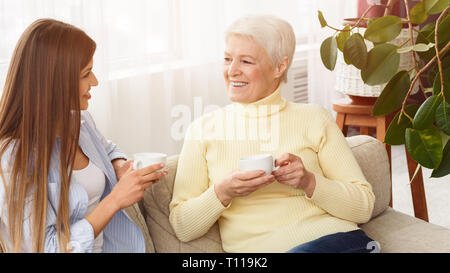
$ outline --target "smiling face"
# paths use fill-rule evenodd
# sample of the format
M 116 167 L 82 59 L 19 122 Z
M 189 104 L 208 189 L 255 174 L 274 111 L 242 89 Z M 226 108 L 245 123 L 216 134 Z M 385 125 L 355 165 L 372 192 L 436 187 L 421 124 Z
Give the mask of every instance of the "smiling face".
M 226 47 L 224 55 L 224 61 L 223 72 L 230 101 L 244 103 L 252 103 L 268 96 L 277 89 L 280 82 L 281 73 L 272 63 L 264 48 L 251 38 L 240 35 L 230 35 L 226 41 Z
M 92 71 L 93 63 L 93 59 L 91 59 L 91 60 L 85 68 L 83 68 L 80 74 L 79 90 L 80 104 L 80 109 L 83 110 L 87 110 L 88 106 L 88 102 L 91 98 L 90 90 L 92 86 L 97 86 L 98 82 L 96 77 Z

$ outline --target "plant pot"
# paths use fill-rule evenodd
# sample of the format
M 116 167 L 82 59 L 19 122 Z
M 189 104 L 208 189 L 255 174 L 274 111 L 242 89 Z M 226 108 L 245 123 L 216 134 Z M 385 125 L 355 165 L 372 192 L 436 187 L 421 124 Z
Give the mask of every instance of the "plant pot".
M 377 97 L 367 97 L 352 95 L 347 95 L 349 96 L 351 100 L 351 104 L 358 105 L 374 105 L 377 99 Z
M 380 95 L 387 83 L 380 85 L 372 86 L 365 84 L 361 78 L 361 71 L 353 66 L 345 63 L 342 53 L 339 52 L 336 65 L 336 85 L 335 87 L 337 91 L 346 95 L 353 96 L 374 98 L 376 99 Z M 414 65 L 412 58 L 410 53 L 401 54 L 399 67 L 398 71 L 411 69 Z M 398 37 L 388 43 L 390 43 L 398 46 L 404 43 L 410 36 L 408 25 L 405 24 Z M 359 33 L 364 36 L 364 33 L 366 29 L 366 22 L 362 20 L 358 28 Z M 354 25 L 358 19 L 353 18 L 344 20 L 344 25 Z M 368 51 L 369 51 L 373 48 L 373 44 L 365 40 Z M 417 84 L 412 93 L 414 94 L 419 90 Z M 414 40 L 418 34 L 414 31 Z M 368 102 L 374 100 L 359 100 Z
M 357 0 L 358 2 L 357 8 L 358 12 L 357 17 L 358 15 L 358 17 L 362 15 L 366 9 L 373 5 L 377 5 L 371 9 L 366 15 L 365 17 L 370 18 L 376 18 L 384 16 L 385 12 L 385 6 L 388 2 L 388 0 L 383 0 L 379 1 L 375 0 Z M 403 1 L 399 1 L 394 4 L 394 5 L 389 13 L 389 15 L 395 15 L 399 17 L 404 18 L 406 17 L 405 10 L 404 2 Z

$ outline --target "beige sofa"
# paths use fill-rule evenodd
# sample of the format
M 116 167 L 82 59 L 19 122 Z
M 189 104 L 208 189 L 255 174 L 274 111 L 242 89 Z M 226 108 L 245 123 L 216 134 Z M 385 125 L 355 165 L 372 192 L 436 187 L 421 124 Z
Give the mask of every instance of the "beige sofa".
M 388 206 L 390 198 L 390 189 L 389 168 L 387 154 L 382 144 L 374 138 L 367 136 L 355 136 L 346 138 L 367 179 L 371 184 L 376 197 L 376 201 L 372 217 L 372 219 L 367 223 L 360 226 L 367 234 L 381 245 L 382 252 L 450 252 L 450 229 L 428 223 L 397 211 Z M 143 200 L 136 206 L 128 209 L 128 214 L 135 219 L 145 234 L 147 246 L 150 252 L 168 253 L 179 252 L 183 253 L 214 252 L 223 252 L 219 229 L 217 223 L 202 237 L 187 243 L 183 243 L 177 239 L 169 221 L 169 209 L 176 172 L 178 156 L 172 156 L 168 159 L 169 175 L 148 190 Z

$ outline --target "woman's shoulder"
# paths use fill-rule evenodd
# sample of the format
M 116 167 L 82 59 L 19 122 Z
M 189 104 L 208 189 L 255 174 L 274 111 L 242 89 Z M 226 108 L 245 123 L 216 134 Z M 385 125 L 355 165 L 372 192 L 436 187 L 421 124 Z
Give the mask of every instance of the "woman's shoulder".
M 16 141 L 12 140 L 14 141 L 0 143 L 1 147 L 5 146 L 5 148 L 4 152 L 1 156 L 0 161 L 0 168 L 1 166 L 0 175 L 0 203 L 2 199 L 3 201 L 4 189 L 4 185 L 5 187 L 8 181 L 8 177 L 11 172 L 14 159 L 14 153 L 15 145 Z M 6 181 L 2 180 L 5 179 Z
M 13 158 L 15 153 L 14 152 L 14 151 L 16 147 L 16 140 L 12 140 L 7 142 L 6 141 L 0 142 L 0 146 L 2 151 L 4 148 L 4 152 L 1 156 L 0 161 L 2 169 L 5 172 L 9 172 L 9 170 L 12 165 Z
M 81 124 L 80 129 L 82 131 L 89 131 L 91 135 L 93 131 L 95 135 L 98 133 L 97 130 L 96 121 L 95 123 L 94 119 L 90 113 L 86 110 L 82 110 L 80 113 L 80 120 Z
M 202 136 L 206 136 L 215 132 L 216 127 L 224 124 L 225 119 L 227 111 L 229 105 L 224 107 L 216 107 L 207 112 L 191 121 L 187 127 L 185 138 L 185 140 L 192 139 L 202 139 Z
M 318 104 L 312 103 L 299 103 L 289 102 L 290 109 L 292 109 L 292 111 L 300 112 L 303 114 L 311 115 L 313 117 L 319 117 L 323 118 L 328 119 L 331 115 L 330 111 L 323 106 Z
M 96 126 L 95 125 L 95 123 L 90 113 L 86 110 L 82 110 L 80 113 L 81 122 L 84 123 L 82 122 L 87 122 L 88 124 Z
M 194 118 L 190 125 L 191 127 L 200 126 L 205 126 L 205 124 L 209 124 L 210 122 L 214 122 L 224 117 L 227 110 L 228 112 L 230 105 L 228 105 L 224 107 L 218 107 L 211 110 L 205 113 L 198 117 Z

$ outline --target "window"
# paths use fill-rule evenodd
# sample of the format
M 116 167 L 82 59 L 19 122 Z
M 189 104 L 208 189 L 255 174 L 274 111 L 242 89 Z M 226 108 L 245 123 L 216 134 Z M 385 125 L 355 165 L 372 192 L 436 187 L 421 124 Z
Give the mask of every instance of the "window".
M 104 6 L 104 11 L 103 24 L 107 36 L 106 41 L 108 58 L 113 71 L 135 67 L 153 63 L 160 63 L 165 60 L 174 58 L 173 41 L 171 34 L 174 30 L 171 21 L 173 17 L 173 1 L 169 0 L 134 0 L 130 1 L 116 0 L 107 0 Z
M 132 74 L 141 69 L 149 70 L 153 67 L 164 70 L 176 63 L 202 63 L 221 60 L 223 52 L 223 34 L 227 26 L 238 17 L 250 14 L 271 14 L 287 20 L 293 27 L 299 44 L 306 43 L 312 20 L 311 21 L 313 1 L 304 0 L 195 0 L 64 0 L 0 0 L 0 31 L 2 38 L 0 42 L 0 84 L 3 85 L 10 59 L 18 39 L 28 25 L 38 18 L 53 18 L 76 25 L 86 31 L 97 43 L 98 48 L 96 58 L 97 69 L 106 72 L 108 78 Z M 106 73 L 98 73 L 100 77 Z

